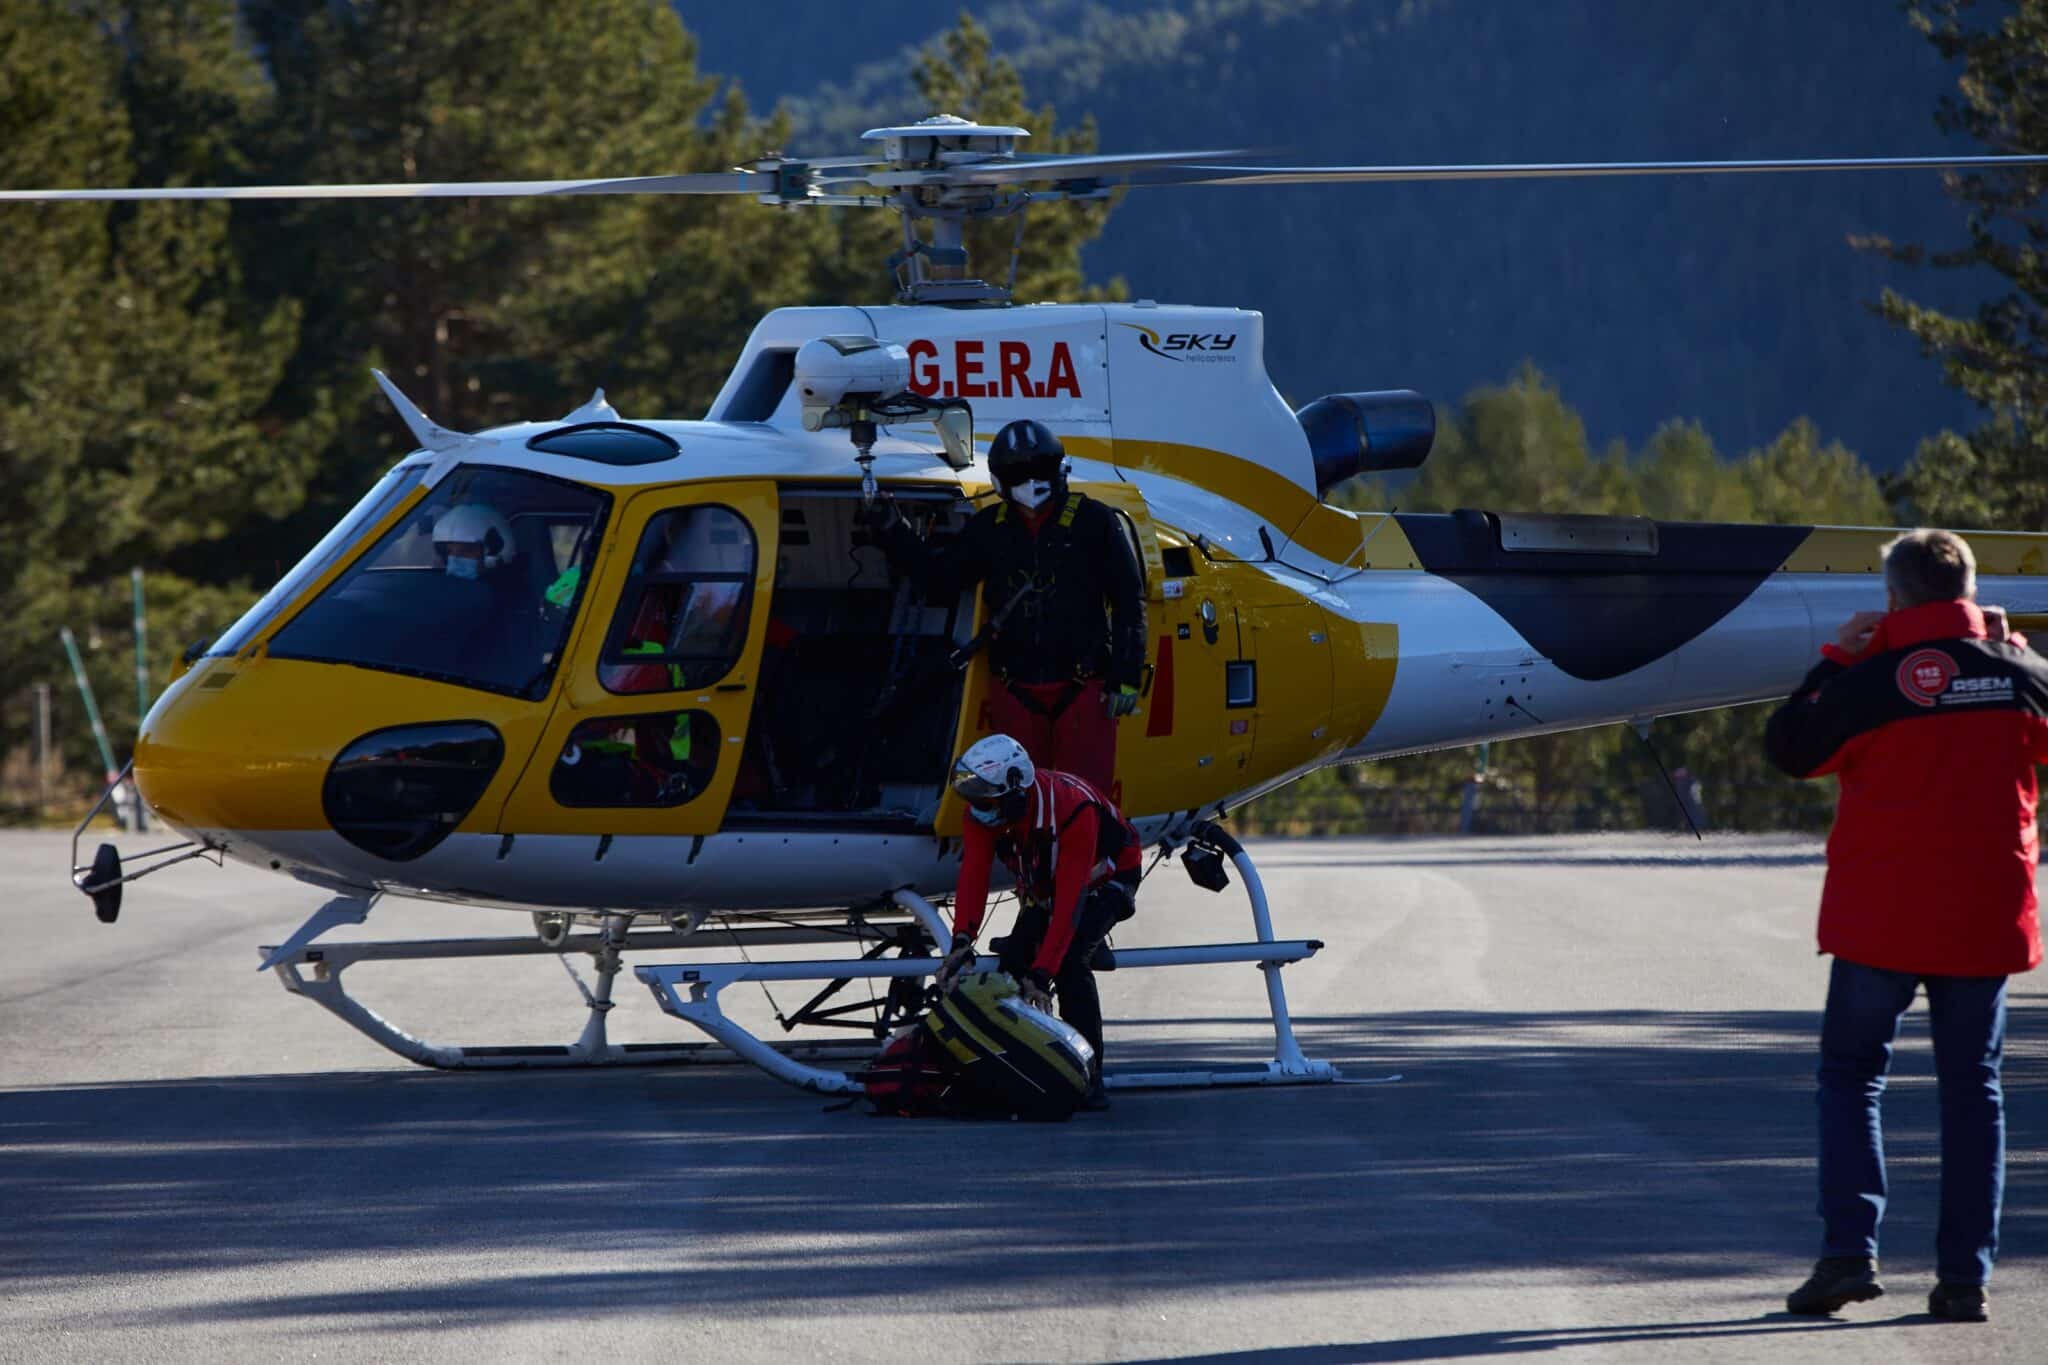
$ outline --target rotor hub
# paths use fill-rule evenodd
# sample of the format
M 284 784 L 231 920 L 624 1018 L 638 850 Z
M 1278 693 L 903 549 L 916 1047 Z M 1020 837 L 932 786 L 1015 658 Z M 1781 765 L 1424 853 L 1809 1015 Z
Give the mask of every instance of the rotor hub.
M 881 157 L 892 169 L 928 171 L 1014 159 L 1019 139 L 1030 137 L 1028 129 L 1004 125 L 981 125 L 952 114 L 938 114 L 909 125 L 871 129 L 862 134 L 862 141 L 881 143 Z

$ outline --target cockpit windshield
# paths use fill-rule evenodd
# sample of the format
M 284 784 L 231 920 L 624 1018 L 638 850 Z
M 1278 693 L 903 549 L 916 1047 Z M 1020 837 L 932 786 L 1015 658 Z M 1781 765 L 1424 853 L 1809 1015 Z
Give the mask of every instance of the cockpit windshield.
M 269 642 L 271 657 L 334 662 L 410 674 L 535 700 L 546 693 L 587 582 L 611 498 L 595 490 L 555 478 L 484 466 L 464 466 L 455 471 Z
M 283 606 L 297 596 L 305 586 L 327 570 L 371 526 L 388 514 L 418 483 L 426 468 L 425 462 L 409 462 L 393 468 L 294 567 L 205 651 L 208 656 L 227 656 L 240 652 Z

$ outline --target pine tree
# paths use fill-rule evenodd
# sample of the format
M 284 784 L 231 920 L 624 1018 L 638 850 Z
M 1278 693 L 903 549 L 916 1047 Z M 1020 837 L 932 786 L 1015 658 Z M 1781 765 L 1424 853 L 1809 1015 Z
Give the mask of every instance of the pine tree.
M 12 698 L 31 680 L 66 680 L 56 632 L 68 622 L 89 639 L 97 622 L 115 623 L 125 646 L 129 567 L 179 570 L 215 585 L 247 576 L 249 569 L 212 553 L 236 527 L 290 510 L 301 494 L 311 453 L 295 432 L 264 416 L 297 334 L 294 307 L 247 307 L 224 205 L 9 204 L 0 215 L 0 253 L 18 265 L 0 299 L 0 481 L 20 511 L 0 542 L 0 698 Z M 177 5 L 20 5 L 0 31 L 0 182 L 12 187 L 105 186 L 212 179 L 230 168 L 233 143 L 263 94 L 259 73 L 236 29 L 233 0 L 187 0 Z M 179 606 L 159 619 L 157 677 L 191 628 L 201 633 L 226 625 L 224 600 L 173 573 L 158 572 L 159 602 Z M 125 650 L 103 680 L 109 727 L 125 745 L 137 721 Z M 91 751 L 81 726 L 65 726 L 81 759 Z
M 1754 520 L 1754 503 L 1739 480 L 1732 477 L 1707 432 L 1696 422 L 1667 422 L 1655 432 L 1632 466 L 1645 514 L 1663 520 L 1738 522 Z
M 1877 527 L 1891 524 L 1891 513 L 1880 485 L 1866 464 L 1839 442 L 1823 443 L 1812 421 L 1798 418 L 1765 447 L 1747 453 L 1733 469 L 1759 522 Z
M 564 7 L 535 0 L 450 5 L 429 0 L 254 0 L 244 8 L 271 68 L 277 95 L 258 147 L 261 178 L 287 183 L 583 178 L 714 169 L 715 137 L 698 129 L 716 83 L 696 70 L 694 45 L 671 8 L 652 0 L 612 0 Z M 306 299 L 308 342 L 293 361 L 295 383 L 341 394 L 356 420 L 329 463 L 329 499 L 347 499 L 407 447 L 407 437 L 375 394 L 366 370 L 379 364 L 441 424 L 464 430 L 564 411 L 587 396 L 576 337 L 554 329 L 584 299 L 617 300 L 645 263 L 625 245 L 642 223 L 674 242 L 702 232 L 719 207 L 701 199 L 570 198 L 312 201 L 248 218 L 244 232 L 267 246 L 263 285 L 279 296 Z
M 1989 270 L 2004 278 L 2007 288 L 1967 318 L 1951 316 L 1887 290 L 1878 307 L 1883 316 L 1915 335 L 1926 355 L 1941 361 L 1947 381 L 1986 409 L 1986 423 L 1967 435 L 1945 433 L 1925 443 L 1893 487 L 1924 520 L 1952 525 L 2037 529 L 2048 522 L 2048 252 L 2048 218 L 2041 205 L 2048 169 L 1949 174 L 1947 192 L 1967 209 L 1965 245 L 1941 251 L 1869 237 L 1859 243 L 1907 263 L 1946 269 Z M 1906 6 L 1909 20 L 1947 61 L 1962 63 L 1956 93 L 1943 101 L 1936 120 L 1948 132 L 1966 134 L 1990 154 L 2035 154 L 2048 151 L 2048 110 L 2041 74 L 2048 57 L 2048 0 L 2010 0 L 1995 7 L 1976 0 L 1914 0 Z
M 1589 446 L 1582 419 L 1562 398 L 1553 382 L 1527 361 L 1506 384 L 1475 389 L 1461 403 L 1450 421 L 1440 425 L 1436 448 L 1400 503 L 1409 510 L 1451 510 L 1467 506 L 1512 511 L 1621 514 L 1641 512 L 1640 501 L 1627 469 L 1625 453 L 1615 448 L 1595 457 Z

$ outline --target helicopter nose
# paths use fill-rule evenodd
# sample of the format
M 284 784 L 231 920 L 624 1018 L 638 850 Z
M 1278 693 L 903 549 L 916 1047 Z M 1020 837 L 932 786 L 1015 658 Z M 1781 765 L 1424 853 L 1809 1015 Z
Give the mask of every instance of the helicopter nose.
M 146 802 L 169 823 L 187 831 L 218 832 L 273 829 L 317 829 L 325 823 L 320 810 L 320 781 L 336 749 L 317 707 L 294 705 L 288 686 L 279 686 L 279 664 L 263 660 L 204 659 L 166 691 L 146 717 L 135 751 L 135 781 Z
M 207 659 L 172 686 L 149 713 L 136 747 L 135 779 L 144 797 L 167 822 L 185 831 L 210 834 L 226 842 L 267 831 L 331 832 L 380 860 L 403 861 L 425 852 L 466 820 L 496 811 L 483 797 L 507 766 L 501 726 L 540 709 L 513 699 L 491 698 L 428 681 L 304 661 Z

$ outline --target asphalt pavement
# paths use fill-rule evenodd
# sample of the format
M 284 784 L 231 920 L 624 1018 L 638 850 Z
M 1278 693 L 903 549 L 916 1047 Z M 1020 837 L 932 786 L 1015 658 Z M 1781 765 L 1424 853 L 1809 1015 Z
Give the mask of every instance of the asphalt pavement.
M 280 942 L 322 898 L 259 871 L 188 864 L 130 888 L 120 924 L 104 927 L 65 879 L 66 837 L 13 833 L 0 843 L 0 1361 L 1122 1360 L 1299 1365 L 1442 1360 L 2039 1362 L 2048 1358 L 2048 980 L 2015 979 L 2006 1076 L 2010 1146 L 2003 1251 L 1987 1326 L 1927 1318 L 1938 1180 L 1937 1118 L 1924 1014 L 1910 1016 L 1886 1110 L 1892 1178 L 1883 1299 L 1816 1322 L 1781 1311 L 1815 1254 L 1812 1071 L 1827 966 L 1811 945 L 1823 860 L 1819 841 L 1785 837 L 1344 840 L 1254 843 L 1281 937 L 1323 938 L 1329 947 L 1285 974 L 1304 1048 L 1365 1085 L 1120 1095 L 1111 1111 L 1056 1125 L 876 1119 L 739 1068 L 641 1068 L 559 1073 L 434 1073 L 407 1064 L 256 972 L 256 944 Z M 570 1042 L 584 1009 L 559 960 L 361 963 L 349 984 L 392 1022 L 437 1042 Z M 1263 985 L 1252 966 L 1124 972 L 1103 978 L 1111 1067 L 1270 1057 Z M 1147 883 L 1123 944 L 1238 941 L 1250 936 L 1241 890 L 1211 896 L 1168 865 Z M 349 939 L 525 933 L 523 915 L 387 901 Z M 624 977 L 612 1034 L 623 1041 L 673 1041 L 683 1029 Z M 731 989 L 733 1012 L 770 1031 L 769 1002 L 749 983 Z

